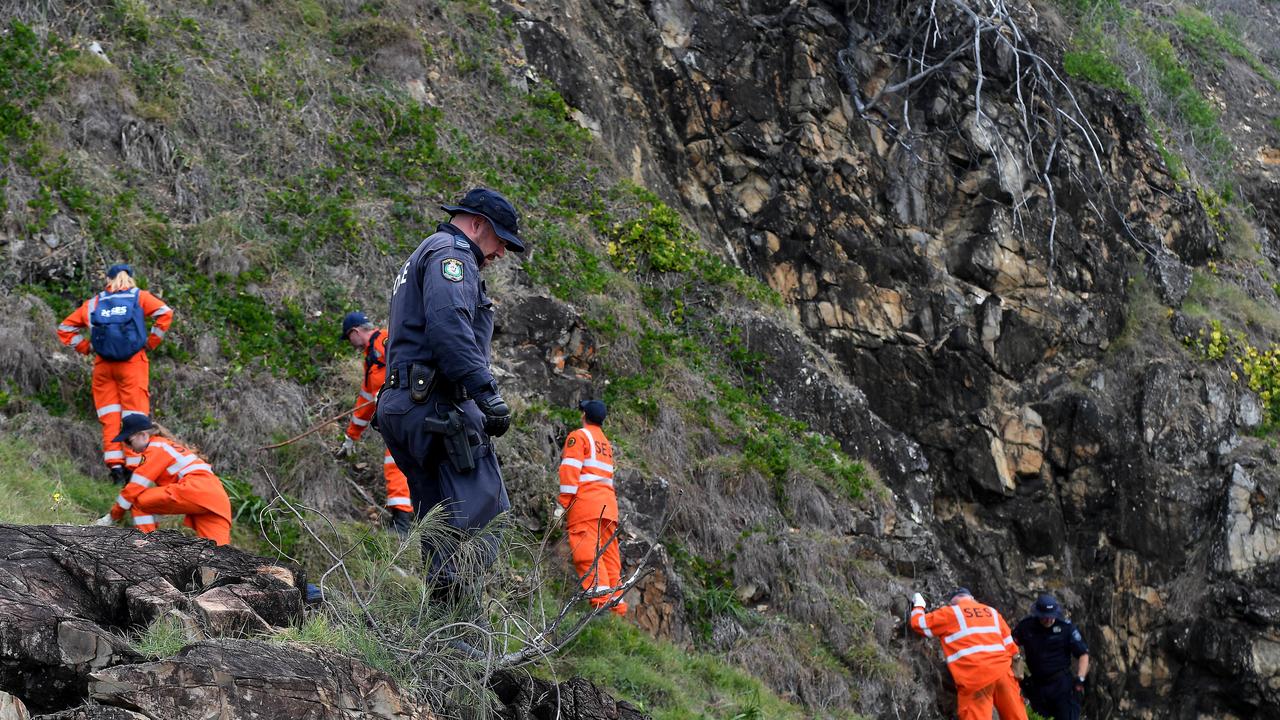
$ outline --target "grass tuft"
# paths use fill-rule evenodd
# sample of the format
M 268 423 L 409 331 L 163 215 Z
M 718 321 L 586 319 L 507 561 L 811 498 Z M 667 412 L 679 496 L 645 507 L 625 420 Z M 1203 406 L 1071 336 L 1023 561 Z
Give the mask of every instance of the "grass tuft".
M 131 645 L 139 654 L 152 659 L 162 659 L 176 654 L 186 646 L 197 639 L 182 620 L 172 616 L 166 615 L 160 617 L 132 637 Z

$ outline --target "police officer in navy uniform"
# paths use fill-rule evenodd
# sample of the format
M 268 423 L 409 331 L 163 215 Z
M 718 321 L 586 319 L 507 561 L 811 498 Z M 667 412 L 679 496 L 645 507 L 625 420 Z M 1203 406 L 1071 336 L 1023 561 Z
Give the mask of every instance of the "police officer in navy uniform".
M 1023 690 L 1033 709 L 1042 716 L 1056 720 L 1078 720 L 1089 666 L 1088 648 L 1078 628 L 1063 616 L 1061 606 L 1053 595 L 1041 594 L 1032 607 L 1030 615 L 1019 622 L 1011 634 L 1026 660 L 1030 675 L 1023 680 Z M 1071 667 L 1073 657 L 1077 660 L 1075 668 Z
M 496 191 L 478 188 L 468 191 L 458 204 L 441 206 L 452 217 L 419 245 L 399 271 L 392 285 L 387 346 L 387 376 L 377 408 L 378 426 L 397 465 L 407 476 L 414 509 L 419 518 L 443 503 L 449 524 L 467 535 L 475 535 L 510 505 L 491 440 L 509 429 L 512 416 L 489 368 L 494 309 L 479 271 L 509 251 L 522 252 L 526 246 L 518 235 L 518 216 L 512 204 Z M 439 548 L 424 536 L 423 549 L 432 581 L 438 589 L 452 587 L 459 580 L 454 543 Z M 489 563 L 496 548 L 496 538 L 485 534 Z

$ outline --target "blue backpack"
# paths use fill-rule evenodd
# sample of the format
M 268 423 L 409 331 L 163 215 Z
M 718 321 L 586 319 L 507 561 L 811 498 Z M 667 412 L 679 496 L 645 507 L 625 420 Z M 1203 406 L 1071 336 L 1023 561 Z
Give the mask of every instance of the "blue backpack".
M 144 348 L 147 341 L 143 314 L 138 298 L 138 290 L 135 288 L 125 292 L 114 293 L 102 292 L 89 301 L 90 342 L 94 352 L 105 359 L 115 361 L 127 360 Z

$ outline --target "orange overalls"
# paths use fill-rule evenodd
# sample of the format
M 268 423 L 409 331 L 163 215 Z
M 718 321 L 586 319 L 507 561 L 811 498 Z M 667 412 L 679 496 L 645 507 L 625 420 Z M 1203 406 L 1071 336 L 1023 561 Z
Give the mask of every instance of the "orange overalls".
M 621 560 L 616 537 L 604 550 L 595 562 L 602 544 L 615 535 L 618 518 L 617 500 L 613 480 L 613 451 L 610 443 L 599 426 L 588 424 L 582 428 L 571 432 L 566 440 L 559 469 L 560 485 L 559 503 L 567 509 L 568 538 L 574 563 L 584 591 L 601 590 L 618 586 L 621 582 Z M 598 608 L 621 594 L 591 598 L 590 602 Z M 625 615 L 627 604 L 620 602 L 611 609 L 617 615 Z
M 149 391 L 149 361 L 146 352 L 158 346 L 172 323 L 173 311 L 161 300 L 146 290 L 137 290 L 137 300 L 144 316 L 152 318 L 153 322 L 145 347 L 128 360 L 114 361 L 95 355 L 92 377 L 92 393 L 103 435 L 103 460 L 108 467 L 127 465 L 133 468 L 140 460 L 140 456 L 128 451 L 123 443 L 112 442 L 118 433 L 122 417 L 132 414 L 150 414 Z M 87 330 L 90 326 L 91 306 L 96 304 L 98 295 L 86 301 L 62 321 L 58 328 L 60 342 L 83 354 L 89 354 L 92 349 Z
M 386 371 L 386 344 L 388 336 L 386 329 L 380 329 L 373 334 L 365 351 L 365 366 L 362 387 L 355 404 L 355 408 L 345 434 L 354 440 L 359 440 L 372 419 L 376 409 L 376 396 L 384 382 Z M 406 476 L 396 465 L 389 451 L 384 448 L 383 471 L 386 486 L 387 506 L 390 510 L 411 513 L 413 509 Z
M 994 608 L 979 603 L 970 597 L 961 597 L 955 603 L 926 614 L 922 607 L 913 608 L 910 618 L 910 627 L 918 634 L 939 639 L 949 669 L 957 687 L 959 720 L 990 720 L 993 702 L 1001 720 L 1027 720 L 1025 706 L 1012 671 L 1012 659 L 1019 652 L 1005 621 Z
M 128 482 L 117 497 L 109 513 L 114 520 L 120 520 L 126 510 L 131 510 L 134 524 L 145 534 L 156 530 L 155 514 L 185 514 L 184 524 L 194 529 L 198 536 L 212 540 L 218 545 L 229 545 L 232 515 L 229 498 L 220 480 L 212 472 L 207 462 L 185 447 L 163 437 L 153 436 Z

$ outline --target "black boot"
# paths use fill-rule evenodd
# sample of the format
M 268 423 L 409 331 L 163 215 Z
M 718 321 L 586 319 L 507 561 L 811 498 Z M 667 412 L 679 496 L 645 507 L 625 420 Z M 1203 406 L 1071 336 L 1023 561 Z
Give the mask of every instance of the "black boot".
M 391 510 L 391 528 L 401 540 L 406 539 L 411 531 L 414 518 L 414 513 L 397 510 Z
M 123 485 L 127 483 L 132 475 L 132 471 L 122 465 L 115 465 L 110 467 L 109 474 L 109 481 L 114 484 Z

